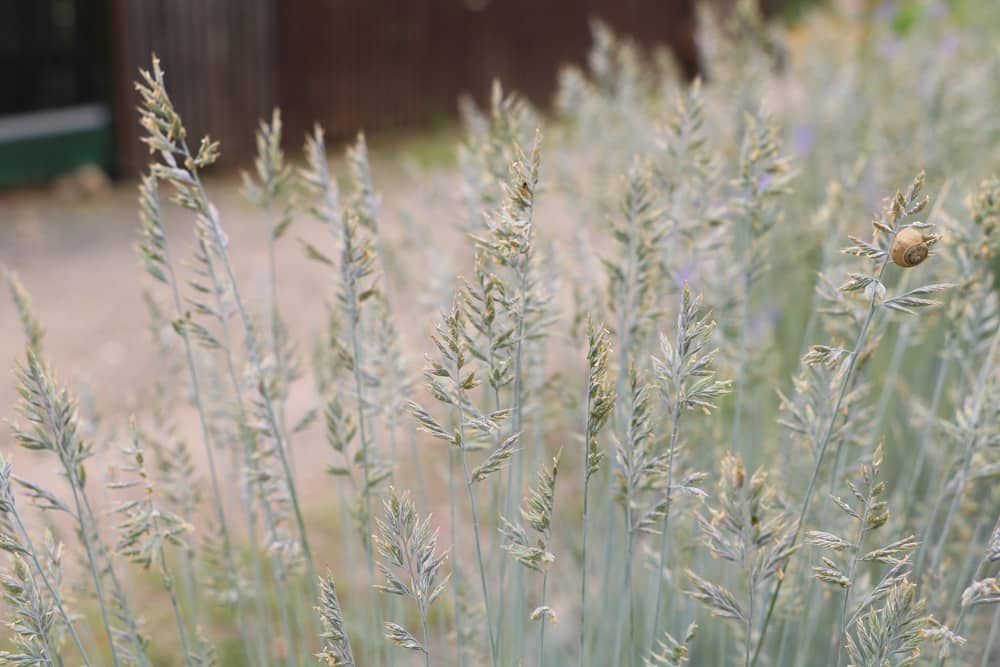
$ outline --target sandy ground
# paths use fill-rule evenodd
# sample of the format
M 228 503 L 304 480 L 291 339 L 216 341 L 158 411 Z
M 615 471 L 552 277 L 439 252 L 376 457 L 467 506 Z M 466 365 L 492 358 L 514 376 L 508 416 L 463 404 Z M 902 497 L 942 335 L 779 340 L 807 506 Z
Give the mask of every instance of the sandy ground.
M 112 464 L 123 460 L 117 450 L 124 443 L 129 416 L 135 415 L 140 424 L 150 424 L 154 383 L 162 366 L 151 338 L 143 290 L 167 296 L 145 273 L 134 251 L 138 225 L 135 183 L 120 183 L 92 198 L 66 197 L 50 189 L 0 194 L 0 262 L 16 272 L 33 297 L 34 309 L 45 329 L 44 353 L 59 379 L 102 416 L 94 459 L 88 465 L 89 489 L 94 504 L 107 511 L 123 497 L 93 482 L 106 478 Z M 388 287 L 410 374 L 419 381 L 424 353 L 434 350 L 429 338 L 441 310 L 451 302 L 456 276 L 471 271 L 473 247 L 460 228 L 467 210 L 459 201 L 460 177 L 450 165 L 417 172 L 399 158 L 408 148 L 402 145 L 396 152 L 373 156 L 373 174 L 382 197 L 380 225 L 389 269 Z M 331 269 L 306 259 L 300 240 L 331 250 L 329 232 L 318 223 L 302 215 L 278 246 L 279 300 L 291 337 L 297 342 L 306 375 L 292 389 L 286 412 L 289 425 L 318 404 L 309 363 L 311 346 L 324 329 L 328 303 L 336 292 Z M 344 546 L 345 516 L 343 500 L 351 487 L 325 473 L 327 463 L 340 462 L 327 445 L 321 419 L 292 440 L 292 462 L 318 569 L 343 573 L 356 555 Z M 242 294 L 259 314 L 268 302 L 267 249 L 268 220 L 240 197 L 238 179 L 232 175 L 207 179 L 208 192 L 220 210 Z M 546 262 L 546 273 L 562 265 L 558 300 L 563 322 L 553 327 L 545 364 L 549 375 L 557 370 L 580 381 L 585 353 L 567 340 L 568 290 L 574 279 L 569 250 L 579 221 L 563 198 L 543 195 L 535 220 L 545 227 L 541 242 L 557 241 L 561 247 Z M 400 418 L 396 484 L 413 490 L 423 511 L 431 511 L 444 534 L 448 534 L 447 455 L 440 442 L 417 434 L 409 417 Z M 10 369 L 0 380 L 0 418 L 16 420 L 15 365 L 24 359 L 24 336 L 6 287 L 0 291 L 0 366 Z M 0 452 L 13 461 L 15 474 L 61 493 L 65 491 L 52 457 L 17 447 L 6 424 L 0 424 Z M 196 412 L 185 403 L 177 415 L 178 429 L 193 455 L 203 495 L 208 497 L 208 474 Z M 195 230 L 189 214 L 170 206 L 165 223 L 175 258 L 191 258 Z M 232 531 L 241 534 L 239 474 L 227 456 L 217 457 Z M 532 436 L 549 440 L 553 448 L 577 442 L 560 418 Z M 153 585 L 137 591 L 154 625 L 163 606 Z M 414 480 L 411 445 L 421 453 L 422 481 Z M 471 551 L 471 531 L 461 531 L 456 549 Z M 341 596 L 366 595 L 360 580 L 341 592 Z M 102 522 L 106 541 L 113 543 L 111 527 L 118 519 L 106 516 Z M 552 394 L 554 409 L 580 398 Z M 528 470 L 542 462 L 541 448 L 534 448 Z M 206 522 L 196 520 L 195 535 L 208 528 Z M 63 540 L 72 545 L 72 536 L 61 530 Z M 575 487 L 575 474 L 563 486 Z M 332 155 L 335 170 L 341 161 Z M 199 518 L 207 517 L 207 504 Z
M 44 354 L 60 379 L 104 416 L 103 435 L 121 430 L 131 413 L 141 418 L 148 413 L 153 382 L 159 371 L 156 351 L 151 342 L 142 291 L 149 289 L 166 296 L 143 272 L 133 248 L 137 235 L 135 183 L 120 183 L 91 197 L 69 196 L 54 189 L 0 194 L 0 262 L 16 272 L 33 297 L 35 310 L 45 329 Z M 447 252 L 439 246 L 458 242 L 457 219 L 434 211 L 428 200 L 438 198 L 454 179 L 454 173 L 442 169 L 416 180 L 390 157 L 374 164 L 383 193 L 383 226 L 391 266 L 390 289 L 401 294 L 395 303 L 412 369 L 417 372 L 435 307 L 426 289 L 436 276 L 451 277 Z M 330 249 L 329 233 L 315 221 L 301 217 L 281 241 L 278 252 L 280 301 L 285 319 L 306 364 L 313 341 L 323 328 L 327 302 L 335 295 L 330 270 L 305 258 L 299 238 Z M 267 219 L 240 197 L 238 179 L 231 175 L 208 180 L 210 193 L 221 211 L 230 242 L 231 255 L 244 297 L 259 309 L 267 301 Z M 0 365 L 9 370 L 0 383 L 0 416 L 15 420 L 16 395 L 13 369 L 24 357 L 24 338 L 14 307 L 5 287 L 0 298 Z M 316 429 L 296 439 L 298 474 L 307 485 L 322 478 L 322 466 L 314 463 L 329 458 L 320 430 Z M 48 479 L 52 460 L 17 448 L 6 425 L 0 429 L 0 448 L 14 461 L 16 473 L 31 479 Z M 172 206 L 166 221 L 175 256 L 190 257 L 194 233 L 190 217 Z M 291 422 L 315 405 L 312 379 L 307 375 L 293 390 L 287 414 Z M 181 416 L 181 427 L 196 454 L 200 447 L 193 410 Z
M 123 462 L 118 450 L 126 441 L 129 416 L 135 415 L 140 425 L 150 425 L 153 388 L 162 368 L 151 338 L 143 292 L 149 288 L 164 298 L 163 287 L 147 277 L 133 249 L 138 232 L 135 183 L 122 183 L 91 199 L 61 197 L 49 190 L 0 194 L 0 261 L 18 273 L 45 328 L 44 352 L 59 379 L 103 417 L 93 440 L 98 446 L 87 472 L 92 481 L 107 479 L 112 464 Z M 472 246 L 460 228 L 467 210 L 459 203 L 459 175 L 446 165 L 417 172 L 399 160 L 406 146 L 393 153 L 373 156 L 373 174 L 382 197 L 380 223 L 390 273 L 388 285 L 409 373 L 419 381 L 425 353 L 434 349 L 429 337 L 442 309 L 451 303 L 456 275 L 471 270 Z M 306 375 L 292 387 L 286 413 L 289 425 L 318 405 L 309 359 L 313 343 L 325 328 L 327 305 L 336 292 L 331 269 L 305 258 L 300 239 L 329 251 L 333 246 L 326 227 L 302 215 L 278 245 L 279 300 L 290 335 L 297 342 Z M 350 485 L 326 475 L 326 464 L 343 462 L 327 446 L 322 419 L 292 438 L 292 464 L 319 569 L 342 571 L 351 554 L 343 549 L 345 515 L 343 501 Z M 241 291 L 257 313 L 268 303 L 267 218 L 242 199 L 236 176 L 220 176 L 207 181 L 210 196 L 220 209 Z M 448 530 L 447 457 L 441 443 L 417 433 L 409 416 L 400 417 L 396 485 L 412 489 L 422 509 L 433 513 L 443 532 Z M 0 292 L 0 365 L 8 369 L 0 383 L 0 418 L 16 420 L 15 364 L 24 359 L 24 338 L 17 314 L 5 287 Z M 52 457 L 17 447 L 6 424 L 0 424 L 0 451 L 13 462 L 15 474 L 63 494 L 64 486 Z M 185 402 L 177 415 L 178 431 L 192 453 L 203 496 L 209 496 L 208 473 L 196 411 Z M 563 323 L 555 327 L 546 366 L 573 374 L 582 372 L 583 352 L 567 342 L 565 312 Z M 232 530 L 241 534 L 239 472 L 228 456 L 216 456 Z M 189 214 L 171 206 L 165 221 L 175 258 L 190 258 L 195 231 Z M 537 213 L 548 229 L 544 237 L 561 241 L 564 263 L 574 227 L 553 196 Z M 95 484 L 90 487 L 93 502 L 106 511 L 124 498 Z M 561 445 L 576 441 L 553 422 L 547 435 Z M 422 478 L 415 479 L 411 455 L 414 445 L 421 459 Z M 118 520 L 109 516 L 103 521 L 106 540 L 112 540 L 111 526 Z M 471 549 L 471 538 L 463 531 L 458 549 Z M 539 448 L 527 465 L 542 461 Z M 384 433 L 379 446 L 388 455 Z M 332 156 L 332 167 L 339 168 L 339 157 Z M 199 520 L 196 534 L 207 527 Z

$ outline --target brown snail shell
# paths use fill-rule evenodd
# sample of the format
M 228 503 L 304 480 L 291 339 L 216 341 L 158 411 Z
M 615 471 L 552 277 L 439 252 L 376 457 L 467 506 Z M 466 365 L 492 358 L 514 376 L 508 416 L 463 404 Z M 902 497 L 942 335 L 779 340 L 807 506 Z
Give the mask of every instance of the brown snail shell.
M 929 253 L 929 246 L 923 234 L 917 229 L 909 227 L 898 232 L 893 241 L 891 249 L 892 261 L 899 266 L 905 268 L 916 266 L 925 260 Z

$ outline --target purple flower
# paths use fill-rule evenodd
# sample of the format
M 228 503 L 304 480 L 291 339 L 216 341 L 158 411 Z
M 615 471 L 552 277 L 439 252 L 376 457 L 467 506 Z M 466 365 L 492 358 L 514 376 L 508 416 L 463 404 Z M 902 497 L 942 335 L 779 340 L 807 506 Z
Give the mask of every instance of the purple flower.
M 943 2 L 937 1 L 930 4 L 927 10 L 927 16 L 932 19 L 944 19 L 949 13 L 949 7 Z
M 952 32 L 945 35 L 941 40 L 938 46 L 938 50 L 943 59 L 953 56 L 957 52 L 960 42 L 958 35 Z
M 696 276 L 696 270 L 697 264 L 694 262 L 689 262 L 680 268 L 676 276 L 678 286 L 682 286 L 687 283 L 690 287 Z
M 804 157 L 810 153 L 815 143 L 816 137 L 816 132 L 814 128 L 810 126 L 799 126 L 794 130 L 792 140 L 792 146 L 795 153 L 800 157 Z
M 879 55 L 885 60 L 889 60 L 895 57 L 900 51 L 900 41 L 897 39 L 892 37 L 888 37 L 880 41 L 878 48 Z
M 892 0 L 885 0 L 879 4 L 875 11 L 875 17 L 884 20 L 891 20 L 895 18 L 897 11 L 895 4 Z

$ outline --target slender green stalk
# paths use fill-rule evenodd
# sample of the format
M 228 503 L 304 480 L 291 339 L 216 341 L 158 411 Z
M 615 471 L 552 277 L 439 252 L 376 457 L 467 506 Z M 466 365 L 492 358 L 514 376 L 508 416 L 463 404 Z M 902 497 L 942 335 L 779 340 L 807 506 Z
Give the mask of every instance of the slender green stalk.
M 752 233 L 747 229 L 746 238 L 746 256 L 744 260 L 744 270 L 742 274 L 742 309 L 739 344 L 734 392 L 735 402 L 732 432 L 731 448 L 735 451 L 742 453 L 742 422 L 744 407 L 744 391 L 746 368 L 746 360 L 748 352 L 748 334 L 750 326 L 750 303 L 752 280 L 751 263 Z
M 461 459 L 469 500 L 478 568 L 484 603 L 486 618 L 491 619 L 489 596 L 479 532 L 478 511 L 471 473 L 468 465 L 466 451 L 464 401 L 464 393 L 462 387 L 461 367 L 456 356 L 455 372 L 456 386 L 456 403 L 458 411 L 458 425 Z M 492 623 L 487 621 L 488 632 L 491 650 L 491 659 L 494 667 L 497 663 L 497 646 Z
M 522 368 L 522 349 L 524 341 L 524 322 L 526 314 L 527 286 L 527 260 L 523 259 L 519 267 L 520 279 L 518 301 L 518 308 L 516 316 L 513 361 L 513 384 L 511 434 L 521 433 L 523 423 Z M 514 499 L 520 494 L 521 482 L 522 451 L 518 451 L 514 456 L 513 465 L 509 466 L 504 500 L 505 514 L 512 514 Z M 501 615 L 498 619 L 499 631 L 503 630 L 503 614 L 506 588 L 506 559 L 501 559 L 500 566 L 499 608 Z M 521 581 L 521 570 L 515 570 L 515 582 Z M 497 651 L 502 647 L 498 646 L 491 652 L 495 662 L 498 657 Z M 516 627 L 521 628 L 523 623 L 516 621 Z M 519 589 L 515 583 L 515 591 Z M 514 647 L 519 647 L 519 641 Z M 514 654 L 520 654 L 519 650 Z
M 985 573 L 987 568 L 990 564 L 990 555 L 988 552 L 982 556 L 977 566 L 973 577 L 973 581 L 977 581 L 981 579 Z M 952 630 L 957 636 L 960 632 L 964 621 L 967 615 L 968 611 L 973 606 L 962 604 L 958 616 Z M 1000 517 L 999 515 L 990 534 L 996 534 L 1000 529 Z M 938 667 L 943 667 L 947 659 L 947 656 L 942 655 L 938 663 Z M 986 648 L 987 654 L 992 645 L 991 643 L 987 643 Z M 993 635 L 993 628 L 991 628 L 991 638 Z M 996 625 L 996 616 L 993 624 Z
M 426 610 L 422 608 L 420 611 L 422 629 L 423 641 L 424 646 L 428 648 L 429 644 L 428 641 L 429 637 L 427 621 L 427 614 Z M 424 661 L 425 667 L 430 667 L 430 657 L 429 648 L 423 652 L 424 656 Z
M 538 663 L 539 667 L 544 667 L 544 653 L 545 631 L 545 627 L 548 621 L 544 614 L 539 620 L 540 627 L 539 630 L 538 657 Z M 545 606 L 546 602 L 548 575 L 548 570 L 546 567 L 543 577 L 543 582 L 541 600 L 541 605 Z
M 585 663 L 585 640 L 587 632 L 586 618 L 587 602 L 587 531 L 589 476 L 585 471 L 585 476 L 583 496 L 582 542 L 581 563 L 581 617 L 579 633 L 579 656 L 578 663 L 579 667 L 583 667 Z
M 671 415 L 672 426 L 668 448 L 668 465 L 667 498 L 663 522 L 657 570 L 657 590 L 655 610 L 653 618 L 652 635 L 654 639 L 659 636 L 660 619 L 662 614 L 664 590 L 663 573 L 667 558 L 669 538 L 668 534 L 671 503 L 670 495 L 672 483 L 674 454 L 676 449 L 681 411 L 680 395 L 676 395 Z
M 866 497 L 865 505 L 858 530 L 857 538 L 853 547 L 853 554 L 847 576 L 847 583 L 845 587 L 839 625 L 840 630 L 838 635 L 835 667 L 840 667 L 843 647 L 846 642 L 848 630 L 848 610 L 851 592 L 853 588 L 860 556 L 868 522 L 870 503 Z M 867 496 L 871 495 L 871 482 L 868 483 Z
M 168 568 L 164 551 L 161 547 L 158 558 L 161 577 L 170 601 L 173 612 L 184 657 L 186 667 L 193 667 L 187 633 L 180 608 L 174 591 L 173 580 Z
M 423 597 L 418 595 L 416 599 L 419 614 L 421 622 L 423 646 L 423 655 L 425 667 L 430 667 L 430 661 L 429 636 L 427 620 L 428 613 L 427 608 L 427 602 Z M 414 565 L 410 549 L 404 548 L 402 551 L 405 561 L 405 565 L 409 573 L 412 582 L 417 582 L 419 575 Z
M 189 335 L 185 327 L 178 328 L 184 349 L 193 402 L 197 413 L 203 446 L 208 464 L 213 503 L 222 541 L 224 555 L 232 577 L 238 578 L 238 569 L 226 516 L 223 495 L 220 488 L 213 444 L 205 408 L 198 371 Z M 165 233 L 163 239 L 164 266 L 166 270 L 176 319 L 184 318 L 184 314 L 169 246 Z M 235 605 L 237 621 L 243 645 L 245 649 L 251 645 L 247 632 L 243 611 L 243 604 L 241 587 L 238 583 L 233 587 L 236 597 Z M 259 633 L 255 641 L 263 656 L 263 633 Z M 247 649 L 245 654 L 250 662 L 255 662 Z M 264 620 L 258 609 L 258 620 Z
M 984 647 L 983 655 L 980 663 L 980 667 L 989 667 L 990 663 L 990 659 L 994 649 L 997 645 L 996 641 L 1000 632 L 1000 606 L 994 612 L 989 631 Z
M 629 631 L 629 643 L 627 647 L 625 664 L 631 667 L 634 661 L 636 638 L 635 609 L 633 579 L 634 544 L 633 522 L 631 507 L 631 491 L 629 491 L 626 505 L 625 518 L 626 542 L 626 554 L 623 586 L 628 605 L 627 620 Z M 616 647 L 621 645 L 621 627 L 625 622 L 625 614 L 620 617 L 616 641 Z M 620 650 L 616 648 L 615 653 L 615 659 L 620 661 Z
M 914 466 L 906 492 L 902 498 L 914 498 L 917 484 L 922 477 L 932 433 L 934 432 L 933 424 L 937 417 L 945 383 L 951 360 L 951 352 L 953 337 L 950 331 L 946 336 L 943 346 L 944 355 L 939 364 L 935 380 L 930 403 L 927 412 L 928 423 L 922 430 L 921 441 Z M 907 523 L 918 505 L 917 503 L 906 503 L 906 517 Z
M 261 396 L 265 405 L 267 419 L 276 441 L 275 448 L 282 466 L 290 499 L 298 530 L 304 559 L 307 567 L 307 574 L 311 587 L 315 587 L 318 580 L 296 486 L 287 453 L 287 443 L 277 418 L 272 399 L 267 391 L 262 391 Z M 227 252 L 219 252 L 220 256 L 245 333 L 250 360 L 258 376 L 263 376 L 260 357 L 251 320 L 241 297 Z M 220 249 L 224 247 L 222 239 L 217 236 L 216 241 L 219 245 Z M 217 235 L 219 230 L 217 224 L 212 226 Z
M 222 333 L 222 345 L 228 375 L 236 400 L 238 424 L 244 444 L 244 464 L 247 468 L 246 487 L 248 508 L 253 508 L 255 495 L 250 479 L 251 476 L 258 477 L 259 497 L 264 511 L 265 524 L 268 534 L 268 539 L 272 544 L 276 539 L 276 518 L 263 486 L 265 481 L 251 471 L 255 470 L 253 436 L 249 430 L 249 423 L 244 401 L 243 389 L 236 372 L 235 365 L 229 341 L 228 327 L 224 319 L 221 323 Z M 288 605 L 285 595 L 285 586 L 287 582 L 286 570 L 279 554 L 273 551 L 271 558 L 272 575 L 275 581 L 275 590 L 278 597 L 279 617 L 285 639 L 287 652 L 286 659 L 293 665 L 295 636 L 292 630 L 288 615 Z M 221 298 L 220 284 L 208 248 L 202 247 L 211 279 L 216 288 L 216 306 L 222 313 L 223 304 Z M 248 509 L 248 519 L 252 536 L 256 535 L 253 510 Z M 255 542 L 252 550 L 256 559 L 257 546 Z M 255 568 L 259 577 L 260 565 L 256 561 Z M 280 443 L 276 443 L 276 448 L 281 448 Z
M 100 573 L 101 569 L 97 561 L 94 548 L 91 542 L 91 527 L 84 525 L 84 508 L 78 489 L 79 480 L 74 470 L 67 470 L 75 506 L 77 519 L 80 524 L 80 535 L 85 547 L 91 577 L 93 582 L 101 616 L 108 640 L 110 653 L 114 667 L 119 667 L 121 663 L 115 643 L 114 634 L 106 604 Z
M 371 451 L 372 444 L 369 439 L 369 427 L 366 415 L 365 399 L 361 377 L 362 373 L 362 351 L 358 330 L 359 316 L 357 286 L 354 280 L 346 279 L 345 284 L 349 306 L 348 314 L 350 337 L 349 341 L 353 367 L 353 390 L 357 415 L 361 450 L 363 481 L 362 499 L 365 518 L 365 536 L 363 540 L 369 577 L 374 583 L 375 575 L 374 556 L 370 537 L 372 533 L 371 488 L 370 470 L 371 464 Z M 374 589 L 372 589 L 373 602 L 372 609 L 375 616 L 377 628 L 382 626 L 382 609 Z M 378 641 L 377 648 L 380 662 L 385 655 L 382 649 L 382 643 Z
M 931 569 L 936 571 L 940 562 L 955 513 L 966 489 L 972 458 L 979 445 L 982 414 L 986 396 L 986 387 L 993 370 L 994 361 L 1000 342 L 1000 326 L 994 335 L 980 374 L 975 390 L 975 402 L 972 415 L 972 424 L 965 443 L 963 457 L 952 498 L 931 560 Z M 924 541 L 928 541 L 945 494 L 946 487 L 943 487 L 925 531 Z M 920 573 L 926 549 L 921 548 L 914 571 Z
M 199 209 L 205 219 L 204 223 L 210 233 L 216 256 L 220 262 L 242 325 L 249 359 L 257 376 L 263 378 L 264 374 L 256 335 L 247 309 L 242 297 L 226 248 L 228 241 L 223 235 L 216 210 L 210 201 L 195 165 L 197 159 L 190 151 L 186 141 L 182 140 L 177 147 L 186 165 L 192 165 L 187 172 L 193 182 Z M 287 453 L 287 443 L 269 392 L 265 390 L 260 392 L 265 409 L 268 426 L 276 442 L 276 449 L 282 468 L 298 532 L 311 590 L 317 585 L 318 578 L 293 475 Z M 207 255 L 211 265 L 211 254 Z
M 628 229 L 625 253 L 625 268 L 616 301 L 619 314 L 617 326 L 617 335 L 619 340 L 618 379 L 616 385 L 616 393 L 620 396 L 625 396 L 629 372 L 626 370 L 634 365 L 633 352 L 634 341 L 632 336 L 635 320 L 639 316 L 636 291 L 637 275 L 637 229 Z M 614 566 L 613 536 L 616 530 L 615 488 L 613 483 L 608 483 L 607 516 L 604 581 L 610 581 Z M 616 404 L 617 429 L 620 434 L 626 432 L 631 417 L 628 413 L 630 406 L 626 400 Z M 622 618 L 619 614 L 619 621 L 616 625 L 616 641 L 610 658 L 617 661 L 620 657 L 620 646 Z M 612 603 L 621 599 L 613 594 L 612 586 L 605 586 L 604 599 L 605 608 L 610 610 Z M 638 223 L 637 215 L 625 215 L 629 223 Z M 621 438 L 626 441 L 628 448 L 632 446 L 628 438 Z M 631 195 L 631 189 L 626 192 Z
M 744 657 L 744 663 L 745 667 L 750 667 L 752 651 L 752 635 L 754 612 L 755 603 L 754 598 L 755 587 L 751 584 L 748 588 L 748 597 L 747 614 L 745 636 Z
M 88 563 L 108 641 L 113 664 L 117 667 L 120 663 L 102 582 L 104 574 L 109 577 L 114 588 L 116 601 L 121 605 L 121 617 L 128 625 L 128 636 L 136 645 L 136 661 L 141 665 L 148 665 L 135 623 L 110 556 L 100 541 L 97 521 L 85 491 L 83 462 L 92 454 L 89 446 L 85 445 L 77 431 L 76 405 L 66 392 L 58 390 L 38 356 L 40 334 L 29 338 L 27 366 L 21 373 L 22 386 L 18 388 L 22 398 L 22 412 L 35 426 L 35 433 L 28 433 L 15 428 L 16 437 L 21 444 L 31 449 L 43 449 L 55 454 L 72 491 L 75 514 L 60 502 L 54 506 L 67 511 L 76 521 L 79 536 L 85 547 Z M 100 559 L 106 560 L 106 564 L 101 564 Z M 30 314 L 22 317 L 29 320 Z
M 587 329 L 588 351 L 588 374 L 586 386 L 583 476 L 583 495 L 581 581 L 581 613 L 579 643 L 579 666 L 583 667 L 586 651 L 585 639 L 587 632 L 586 616 L 587 606 L 587 531 L 589 500 L 589 482 L 593 474 L 598 472 L 605 455 L 595 440 L 614 411 L 615 394 L 607 377 L 611 349 L 608 331 L 603 326 L 596 327 L 588 320 Z
M 882 379 L 882 385 L 876 411 L 871 423 L 882 424 L 891 399 L 893 395 L 896 383 L 914 327 L 914 319 L 909 319 L 904 322 L 898 330 L 889 365 L 885 374 Z M 833 496 L 837 483 L 843 474 L 844 456 L 850 437 L 844 437 L 838 441 L 834 456 L 834 463 L 829 485 L 829 493 Z M 905 273 L 895 288 L 897 292 L 905 292 L 911 273 Z
M 455 454 L 449 447 L 448 456 L 448 482 L 450 537 L 453 553 L 458 552 L 456 533 L 457 522 L 456 509 L 455 470 Z M 458 585 L 452 586 L 454 620 L 457 636 L 461 638 L 464 621 L 459 608 Z M 460 559 L 456 557 L 452 564 L 453 580 L 457 583 L 463 581 L 460 566 Z M 455 641 L 456 655 L 456 664 L 460 666 L 464 664 L 464 655 L 460 641 Z M 491 620 L 487 618 L 487 624 Z
M 797 525 L 792 544 L 793 547 L 797 545 L 802 535 L 818 477 L 848 390 L 851 384 L 858 359 L 867 341 L 868 333 L 879 306 L 878 295 L 872 294 L 867 314 L 849 357 L 830 419 L 817 451 L 816 459 L 797 520 Z M 773 614 L 783 583 L 787 577 L 777 579 L 763 623 L 752 663 L 756 665 L 766 637 L 766 632 Z M 881 282 L 890 257 L 886 254 L 881 260 L 877 273 L 877 280 Z
M 237 283 L 227 251 L 228 240 L 221 227 L 218 211 L 209 199 L 200 175 L 200 170 L 216 161 L 219 154 L 217 144 L 204 137 L 197 154 L 193 154 L 188 146 L 182 120 L 166 92 L 163 73 L 158 60 L 154 55 L 152 73 L 141 70 L 142 80 L 136 87 L 142 99 L 141 122 L 148 133 L 144 140 L 162 160 L 154 165 L 154 174 L 171 182 L 177 192 L 177 200 L 186 208 L 198 214 L 198 230 L 203 243 L 208 245 L 222 264 L 243 328 L 248 356 L 255 373 L 263 385 L 265 376 L 255 332 Z M 286 450 L 286 440 L 269 392 L 265 389 L 260 392 L 265 409 L 268 426 L 275 441 L 297 527 L 311 590 L 315 590 L 318 581 L 294 479 Z M 206 258 L 211 266 L 211 252 Z
M 64 623 L 67 628 L 85 666 L 90 667 L 91 663 L 70 617 L 63 605 L 62 597 L 50 580 L 38 559 L 36 552 L 26 528 L 16 507 L 12 506 L 10 512 L 17 526 L 26 547 L 24 552 L 29 558 L 50 594 L 55 605 Z
M 144 667 L 148 667 L 150 663 L 140 642 L 140 637 L 135 618 L 128 606 L 127 600 L 124 593 L 124 589 L 114 568 L 111 556 L 99 540 L 95 545 L 98 556 L 103 557 L 106 561 L 105 569 L 110 579 L 116 595 L 122 606 L 121 611 L 123 617 L 128 626 L 129 636 L 136 645 L 137 653 L 137 661 Z M 80 484 L 80 498 L 84 510 L 92 528 L 96 532 L 98 524 L 89 500 L 78 477 L 76 482 Z

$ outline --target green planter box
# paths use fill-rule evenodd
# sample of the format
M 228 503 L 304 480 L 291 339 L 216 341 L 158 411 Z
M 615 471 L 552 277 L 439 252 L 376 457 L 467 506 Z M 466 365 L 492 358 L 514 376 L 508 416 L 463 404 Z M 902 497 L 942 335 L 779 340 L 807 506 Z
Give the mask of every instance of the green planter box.
M 37 112 L 0 117 L 0 188 L 47 181 L 85 165 L 94 164 L 106 169 L 110 168 L 113 156 L 113 139 L 109 112 L 103 105 L 86 105 L 64 109 Z

